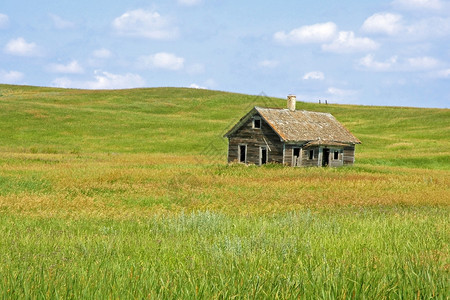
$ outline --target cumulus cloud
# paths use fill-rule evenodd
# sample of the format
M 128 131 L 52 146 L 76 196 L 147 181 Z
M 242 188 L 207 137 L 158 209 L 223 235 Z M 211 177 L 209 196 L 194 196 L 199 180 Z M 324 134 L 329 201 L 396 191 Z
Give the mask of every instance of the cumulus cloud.
M 304 26 L 294 29 L 287 33 L 283 31 L 276 32 L 273 37 L 276 41 L 287 44 L 291 43 L 295 44 L 308 43 L 322 43 L 327 42 L 331 40 L 335 37 L 337 31 L 337 27 L 335 23 L 331 22 L 321 23 L 307 26 Z
M 140 67 L 145 68 L 157 68 L 171 70 L 181 70 L 184 66 L 184 58 L 175 55 L 171 53 L 161 52 L 146 56 L 141 56 L 138 60 Z
M 415 39 L 428 39 L 432 37 L 439 37 L 446 36 L 450 34 L 450 18 L 432 17 L 433 18 L 428 18 L 420 20 L 417 22 L 411 24 L 405 28 L 405 34 L 409 37 Z
M 450 69 L 444 69 L 442 70 L 438 70 L 431 73 L 430 74 L 431 77 L 435 78 L 446 79 L 450 78 Z
M 3 29 L 8 27 L 9 23 L 9 17 L 7 15 L 3 14 L 0 13 L 0 29 Z
M 359 60 L 358 65 L 368 70 L 375 71 L 397 71 L 395 72 L 423 71 L 438 68 L 441 64 L 438 60 L 432 57 L 425 56 L 421 57 L 415 57 L 405 58 L 399 59 L 398 56 L 393 56 L 387 60 L 382 62 L 380 61 L 376 61 L 373 54 L 369 54 Z
M 425 56 L 426 57 L 419 57 L 409 58 L 406 60 L 407 64 L 407 68 L 408 67 L 415 70 L 421 70 L 432 69 L 438 67 L 440 64 L 438 60 L 434 58 Z
M 440 17 L 435 16 L 416 20 L 409 22 L 404 21 L 402 16 L 398 14 L 388 13 L 376 13 L 365 20 L 361 28 L 365 33 L 380 34 L 384 34 L 402 39 L 414 40 L 429 39 L 433 37 L 442 37 L 450 34 L 450 18 Z
M 329 87 L 327 91 L 328 94 L 338 97 L 348 97 L 355 96 L 358 92 L 359 91 L 348 89 L 341 89 L 333 87 Z
M 395 7 L 413 10 L 422 9 L 426 9 L 437 10 L 441 9 L 444 5 L 442 1 L 440 0 L 394 0 L 392 3 Z
M 305 74 L 304 73 L 303 80 L 324 80 L 325 78 L 324 73 L 319 71 L 311 71 L 313 72 L 309 72 Z
M 365 20 L 362 26 L 362 30 L 366 32 L 373 33 L 380 33 L 384 34 L 393 35 L 399 33 L 403 27 L 401 23 L 402 19 L 401 15 L 390 13 L 376 13 Z
M 39 51 L 38 46 L 34 43 L 28 43 L 24 38 L 20 37 L 19 38 L 13 39 L 9 41 L 6 45 L 4 49 L 5 52 L 12 55 L 23 56 L 34 56 L 39 55 Z
M 126 36 L 139 37 L 162 40 L 167 39 L 172 39 L 178 36 L 178 29 L 172 25 L 168 18 L 162 16 L 157 12 L 140 9 L 128 11 L 113 21 L 112 25 L 118 34 Z
M 189 85 L 189 88 L 200 89 L 206 89 L 208 88 L 199 85 L 195 83 L 193 83 Z
M 103 48 L 92 51 L 92 54 L 95 58 L 104 59 L 110 58 L 112 56 L 112 52 L 110 50 Z
M 96 79 L 89 81 L 74 81 L 70 79 L 66 78 L 58 78 L 53 81 L 53 86 L 57 87 L 68 88 L 97 89 L 118 89 L 131 88 L 142 87 L 145 85 L 145 81 L 140 75 L 129 73 L 123 74 L 114 74 L 107 72 L 96 71 L 94 77 Z
M 367 69 L 375 71 L 388 71 L 396 64 L 397 60 L 397 56 L 394 56 L 383 62 L 376 61 L 373 54 L 368 54 L 368 55 L 364 57 L 359 60 L 359 65 Z
M 24 74 L 20 72 L 16 71 L 8 71 L 0 70 L 0 81 L 1 83 L 12 84 L 16 83 L 20 81 L 24 78 Z
M 368 38 L 364 38 L 356 37 L 355 36 L 354 32 L 350 31 L 341 31 L 336 39 L 331 43 L 322 45 L 322 49 L 329 52 L 344 53 L 362 52 L 375 50 L 380 46 L 376 42 Z
M 203 1 L 201 0 L 178 0 L 178 3 L 182 5 L 188 6 L 192 6 L 200 4 Z
M 84 72 L 84 70 L 79 63 L 75 60 L 74 60 L 66 64 L 52 64 L 48 66 L 48 70 L 51 72 L 57 73 L 76 74 L 80 74 Z
M 264 68 L 274 68 L 278 66 L 279 64 L 280 63 L 276 60 L 264 60 L 259 62 L 258 61 L 258 66 Z
M 68 29 L 73 28 L 75 27 L 75 23 L 68 21 L 64 19 L 57 15 L 53 14 L 49 14 L 50 17 L 53 22 L 54 26 L 58 29 Z

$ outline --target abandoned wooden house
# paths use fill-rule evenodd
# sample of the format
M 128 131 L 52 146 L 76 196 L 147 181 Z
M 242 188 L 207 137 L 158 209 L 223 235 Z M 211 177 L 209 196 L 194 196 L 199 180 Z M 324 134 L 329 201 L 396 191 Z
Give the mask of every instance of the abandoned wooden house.
M 224 135 L 228 140 L 228 162 L 236 162 L 260 165 L 268 163 L 279 163 L 294 166 L 328 166 L 335 167 L 354 164 L 355 158 L 355 144 L 362 143 L 330 114 L 326 113 L 296 110 L 296 99 L 295 95 L 288 95 L 288 109 L 279 109 L 255 107 L 249 112 L 232 128 Z

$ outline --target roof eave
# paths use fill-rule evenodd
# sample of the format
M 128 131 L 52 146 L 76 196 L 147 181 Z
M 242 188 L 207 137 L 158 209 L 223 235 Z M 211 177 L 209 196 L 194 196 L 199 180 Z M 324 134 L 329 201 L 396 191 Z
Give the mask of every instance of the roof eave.
M 240 128 L 248 119 L 254 115 L 254 112 L 257 112 L 256 107 L 253 107 L 250 111 L 239 120 L 228 132 L 222 136 L 227 138 Z

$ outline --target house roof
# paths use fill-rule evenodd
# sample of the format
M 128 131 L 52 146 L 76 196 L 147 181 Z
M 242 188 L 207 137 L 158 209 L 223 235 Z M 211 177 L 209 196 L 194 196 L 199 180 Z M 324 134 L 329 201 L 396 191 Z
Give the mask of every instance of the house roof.
M 288 143 L 301 142 L 308 142 L 313 144 L 328 145 L 332 145 L 341 143 L 346 144 L 361 144 L 360 140 L 354 136 L 340 123 L 332 115 L 328 113 L 315 112 L 300 110 L 291 111 L 287 109 L 280 109 L 255 107 L 247 114 L 229 131 L 225 134 L 225 138 L 229 136 L 239 129 L 245 122 L 256 114 L 259 114 L 266 122 L 279 136 L 281 140 Z

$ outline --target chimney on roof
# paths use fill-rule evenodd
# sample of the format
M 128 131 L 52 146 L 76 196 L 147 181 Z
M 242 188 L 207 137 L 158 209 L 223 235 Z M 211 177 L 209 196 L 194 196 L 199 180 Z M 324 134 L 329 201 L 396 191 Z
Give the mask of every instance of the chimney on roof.
M 294 95 L 288 95 L 287 98 L 287 107 L 289 110 L 290 111 L 295 111 L 296 109 L 296 96 Z

